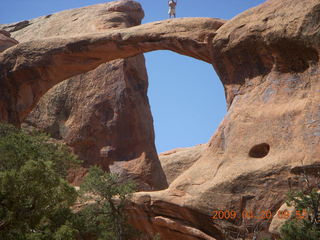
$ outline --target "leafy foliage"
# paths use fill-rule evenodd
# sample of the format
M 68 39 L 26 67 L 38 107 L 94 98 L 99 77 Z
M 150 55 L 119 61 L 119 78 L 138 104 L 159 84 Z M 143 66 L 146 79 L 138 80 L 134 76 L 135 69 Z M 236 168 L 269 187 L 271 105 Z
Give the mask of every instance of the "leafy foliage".
M 302 220 L 294 219 L 290 221 L 289 221 L 281 228 L 282 240 L 319 240 L 320 238 L 320 233 L 319 228 L 312 224 L 307 220 Z
M 0 170 L 1 172 L 14 169 L 18 170 L 27 162 L 31 160 L 39 162 L 50 162 L 52 170 L 60 176 L 64 178 L 67 174 L 67 170 L 80 164 L 75 155 L 71 154 L 69 150 L 65 145 L 52 142 L 46 134 L 34 131 L 30 135 L 8 124 L 0 124 Z
M 79 166 L 79 162 L 66 146 L 53 142 L 46 134 L 35 132 L 28 134 L 10 125 L 0 123 L 0 239 L 13 240 L 82 240 L 86 239 L 99 240 L 114 240 L 131 239 L 139 234 L 128 224 L 124 209 L 127 197 L 134 191 L 135 185 L 131 182 L 121 183 L 117 175 L 106 173 L 99 167 L 92 167 L 81 188 L 82 197 L 80 198 L 90 202 L 78 212 L 72 212 L 71 210 L 79 196 L 74 187 L 68 184 L 65 179 L 68 169 Z
M 67 227 L 66 223 L 68 218 L 72 216 L 69 206 L 73 205 L 77 197 L 75 189 L 66 182 L 63 177 L 65 177 L 69 168 L 78 164 L 75 156 L 71 154 L 67 147 L 60 144 L 52 143 L 46 135 L 34 132 L 30 135 L 12 126 L 5 124 L 0 124 L 0 239 L 13 240 L 26 240 L 57 239 L 67 232 L 72 232 Z

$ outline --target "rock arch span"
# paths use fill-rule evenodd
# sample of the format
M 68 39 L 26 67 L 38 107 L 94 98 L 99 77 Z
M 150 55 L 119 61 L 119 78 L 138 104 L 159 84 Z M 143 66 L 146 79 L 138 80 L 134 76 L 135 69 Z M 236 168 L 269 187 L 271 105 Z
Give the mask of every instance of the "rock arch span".
M 13 123 L 18 124 L 24 119 L 35 104 L 45 92 L 58 83 L 70 77 L 86 72 L 95 68 L 101 64 L 112 60 L 131 57 L 146 52 L 157 50 L 169 50 L 207 62 L 212 64 L 211 45 L 211 41 L 216 32 L 225 22 L 224 20 L 205 18 L 187 18 L 183 19 L 166 20 L 118 30 L 110 30 L 103 33 L 93 34 L 70 38 L 49 38 L 44 40 L 32 41 L 19 44 L 7 50 L 0 55 L 0 83 L 2 89 L 8 89 L 13 92 L 8 96 L 1 96 L 7 98 L 14 98 L 9 101 L 4 99 L 1 101 L 11 103 L 7 106 L 1 106 L 2 119 Z M 24 104 L 15 107 L 19 102 Z M 22 99 L 26 96 L 30 99 Z

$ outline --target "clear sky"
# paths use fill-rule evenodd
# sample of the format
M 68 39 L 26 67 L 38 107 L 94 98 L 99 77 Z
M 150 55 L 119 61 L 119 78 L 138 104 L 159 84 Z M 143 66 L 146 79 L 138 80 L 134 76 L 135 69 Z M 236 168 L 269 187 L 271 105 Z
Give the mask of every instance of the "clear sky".
M 153 115 L 155 130 L 157 151 L 161 152 L 180 147 L 187 147 L 208 142 L 226 113 L 226 107 L 223 87 L 212 66 L 204 62 L 167 51 L 158 51 L 145 54 L 149 80 L 149 89 L 148 94 Z M 0 0 L 0 23 L 12 23 L 37 17 L 68 9 L 101 3 L 110 1 L 94 0 Z M 230 19 L 241 12 L 264 2 L 264 0 L 178 0 L 177 17 L 210 17 Z M 145 11 L 145 18 L 142 23 L 166 19 L 168 10 L 167 0 L 136 0 L 141 3 Z

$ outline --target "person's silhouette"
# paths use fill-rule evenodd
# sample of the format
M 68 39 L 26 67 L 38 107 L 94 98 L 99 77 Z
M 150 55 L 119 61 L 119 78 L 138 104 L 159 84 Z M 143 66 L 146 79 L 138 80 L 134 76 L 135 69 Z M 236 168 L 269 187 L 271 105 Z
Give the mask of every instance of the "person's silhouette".
M 174 17 L 175 19 L 176 15 L 176 9 L 177 1 L 171 0 L 169 2 L 168 0 L 169 10 L 168 15 L 169 13 L 169 18 Z

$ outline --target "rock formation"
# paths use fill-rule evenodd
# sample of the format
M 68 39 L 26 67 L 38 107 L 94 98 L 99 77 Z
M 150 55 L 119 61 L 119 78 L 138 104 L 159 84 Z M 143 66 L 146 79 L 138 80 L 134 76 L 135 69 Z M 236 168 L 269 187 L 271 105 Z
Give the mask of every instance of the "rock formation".
M 132 1 L 121 1 L 119 2 L 63 12 L 16 24 L 2 25 L 3 30 L 12 31 L 13 36 L 23 42 L 15 48 L 10 48 L 0 56 L 0 84 L 12 93 L 2 95 L 0 119 L 19 125 L 24 120 L 43 94 L 55 85 L 69 77 L 94 69 L 106 61 L 133 56 L 141 52 L 167 48 L 208 61 L 210 56 L 206 50 L 209 38 L 225 21 L 214 19 L 185 19 L 159 22 L 128 28 L 130 25 L 139 23 L 143 15 L 140 5 Z M 107 67 L 100 66 L 96 71 L 75 77 L 51 91 L 26 121 L 30 124 L 48 131 L 55 137 L 64 139 L 85 162 L 84 167 L 98 163 L 106 169 L 111 162 L 120 160 L 125 162 L 115 164 L 114 170 L 139 181 L 142 189 L 163 189 L 167 185 L 155 151 L 152 121 L 146 93 L 147 85 L 144 67 L 131 60 L 124 60 L 126 64 L 118 67 L 126 70 L 130 76 L 122 82 L 107 83 L 102 71 Z M 100 160 L 99 149 L 106 146 L 110 151 L 106 159 Z M 108 64 L 109 76 L 117 74 L 117 63 L 112 67 Z M 101 77 L 101 83 L 82 83 L 87 78 L 96 79 Z M 111 86 L 106 95 L 100 87 L 106 85 Z M 84 175 L 82 170 L 73 174 L 76 179 L 78 175 Z M 131 78 L 133 73 L 138 78 L 136 84 Z M 83 90 L 94 87 L 97 92 Z M 151 37 L 142 41 L 145 34 Z M 110 28 L 121 28 L 114 30 L 105 31 Z M 133 49 L 130 43 L 137 44 Z M 92 100 L 88 101 L 88 95 Z
M 259 237 L 268 236 L 268 229 L 271 219 L 243 219 L 242 211 L 253 211 L 256 216 L 263 218 L 263 213 L 269 211 L 274 215 L 284 202 L 288 188 L 288 178 L 292 180 L 292 188 L 298 185 L 295 167 L 308 165 L 312 167 L 319 163 L 320 145 L 320 80 L 319 60 L 320 42 L 320 2 L 315 0 L 300 1 L 296 0 L 270 0 L 255 8 L 249 10 L 230 20 L 217 30 L 212 42 L 213 64 L 225 87 L 229 108 L 226 116 L 210 141 L 207 148 L 200 159 L 184 172 L 164 191 L 148 193 L 136 193 L 131 210 L 133 223 L 151 233 L 160 232 L 165 239 L 186 239 L 185 234 L 191 239 L 205 239 L 195 234 L 182 231 L 182 226 L 193 228 L 217 239 L 233 239 L 246 236 L 251 240 L 256 229 Z M 234 219 L 211 220 L 215 210 L 236 210 L 238 218 Z M 174 224 L 181 226 L 180 230 L 175 229 Z M 156 221 L 161 216 L 162 222 Z M 146 218 L 139 218 L 142 214 Z
M 9 36 L 11 36 L 12 35 L 8 32 L 3 30 L 0 30 L 0 52 L 2 52 L 7 49 L 19 43 L 17 42 L 19 41 L 17 41 Z
M 167 20 L 123 29 L 106 31 L 102 33 L 68 38 L 53 38 L 22 43 L 8 49 L 0 55 L 0 89 L 9 89 L 6 95 L 0 95 L 1 119 L 16 123 L 22 120 L 38 100 L 41 95 L 57 83 L 71 76 L 91 70 L 104 62 L 120 58 L 130 57 L 148 51 L 166 49 L 190 56 L 213 64 L 225 88 L 228 106 L 228 113 L 207 145 L 199 159 L 172 182 L 168 189 L 161 191 L 136 193 L 133 197 L 129 211 L 132 223 L 150 235 L 160 232 L 162 238 L 167 240 L 186 239 L 233 239 L 246 236 L 252 238 L 255 230 L 260 232 L 258 237 L 271 235 L 268 231 L 271 219 L 263 219 L 264 212 L 269 211 L 274 215 L 283 204 L 288 187 L 289 177 L 293 188 L 298 185 L 296 174 L 306 166 L 313 168 L 319 161 L 320 147 L 320 80 L 319 60 L 320 42 L 320 4 L 318 0 L 269 0 L 259 6 L 249 10 L 226 22 L 221 20 L 204 18 Z M 212 219 L 213 211 L 237 211 L 237 219 Z M 26 89 L 35 97 L 23 108 L 16 108 L 17 99 L 25 103 L 24 94 L 16 95 L 22 89 Z M 251 211 L 257 216 L 262 218 L 246 219 L 241 214 L 245 211 Z M 52 78 L 59 68 L 61 70 Z
M 50 133 L 54 138 L 62 140 L 72 147 L 75 153 L 84 161 L 83 166 L 86 167 L 98 164 L 107 170 L 114 161 L 125 161 L 121 168 L 116 170 L 125 178 L 132 178 L 140 183 L 140 189 L 146 190 L 167 188 L 166 180 L 161 169 L 154 144 L 154 137 L 153 122 L 147 97 L 148 80 L 143 55 L 102 64 L 90 72 L 75 76 L 51 88 L 49 92 L 45 94 L 32 112 L 26 119 L 27 124 Z M 103 32 L 110 29 L 116 29 L 127 28 L 139 24 L 144 15 L 143 11 L 138 3 L 131 1 L 123 1 L 111 3 L 101 4 L 62 12 L 20 23 L 2 25 L 3 29 L 10 31 L 13 37 L 23 43 L 30 41 L 59 36 L 66 38 L 84 34 Z M 32 103 L 35 94 L 28 94 L 28 87 L 24 87 L 20 94 L 24 99 L 18 101 L 18 108 L 24 108 L 28 104 Z M 69 174 L 69 180 L 77 185 L 85 173 L 85 169 L 78 169 Z M 110 148 L 106 157 L 100 157 L 101 148 Z M 76 59 L 70 59 L 73 63 Z M 129 165 L 135 165 L 128 169 Z
M 170 184 L 180 175 L 188 169 L 201 157 L 203 153 L 206 148 L 206 144 L 202 144 L 193 147 L 176 149 L 165 152 L 160 154 L 159 157 L 162 168 L 166 176 L 166 178 L 168 182 L 168 184 Z
M 1 108 L 8 114 L 8 121 L 18 124 L 24 119 L 42 95 L 55 85 L 60 82 L 72 76 L 92 70 L 105 62 L 121 58 L 131 57 L 144 52 L 155 50 L 165 49 L 175 51 L 211 63 L 212 57 L 208 51 L 212 37 L 217 29 L 225 22 L 217 19 L 203 18 L 191 19 L 177 19 L 151 23 L 124 29 L 107 31 L 100 33 L 71 37 L 50 38 L 24 42 L 3 52 L 0 57 L 1 84 L 15 83 L 11 87 L 12 91 L 21 92 L 18 96 L 10 95 L 12 99 L 3 99 L 2 102 L 7 102 L 8 106 Z M 20 107 L 10 106 L 11 103 Z M 3 115 L 0 119 L 6 119 Z

